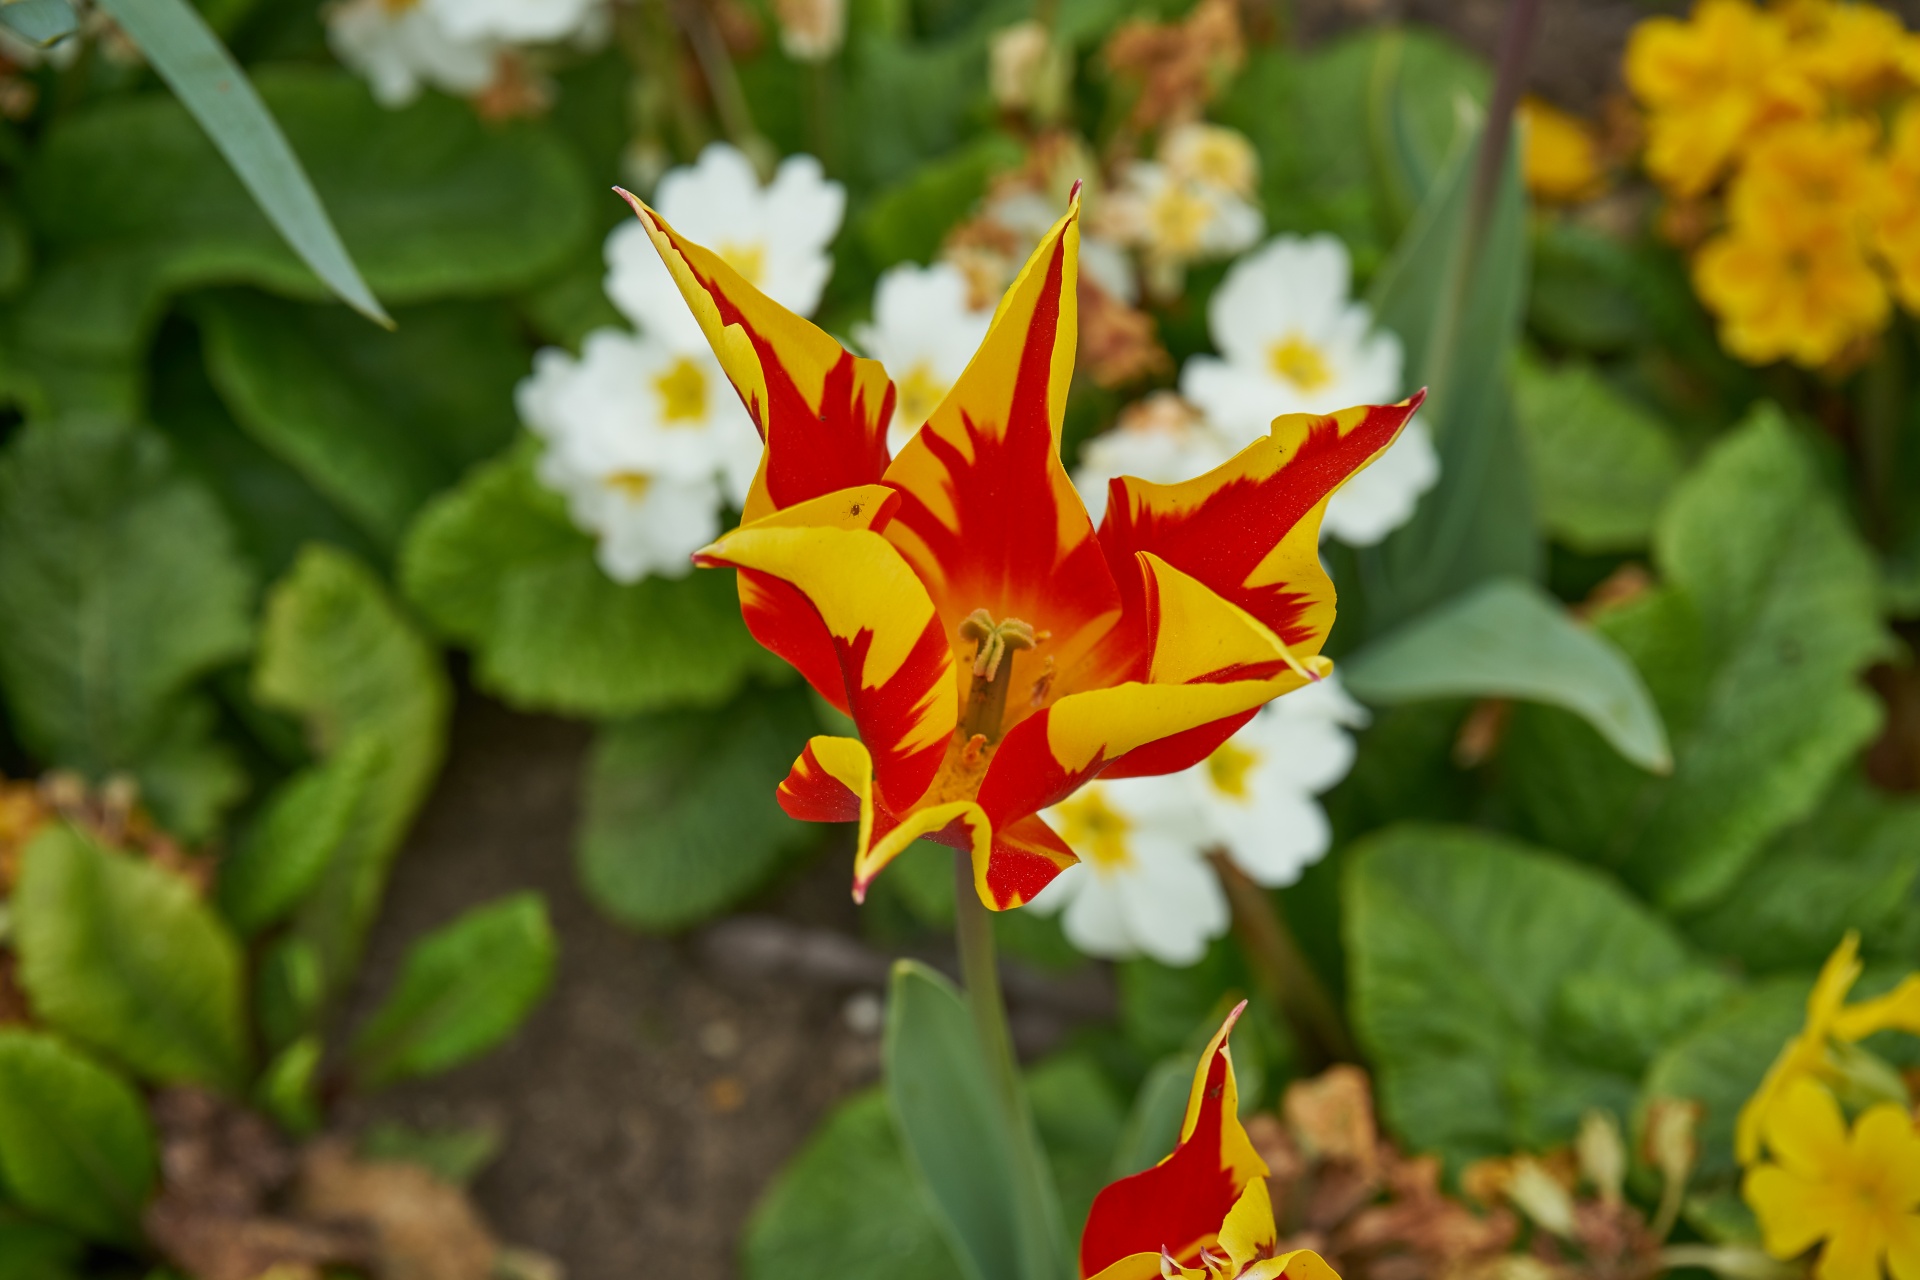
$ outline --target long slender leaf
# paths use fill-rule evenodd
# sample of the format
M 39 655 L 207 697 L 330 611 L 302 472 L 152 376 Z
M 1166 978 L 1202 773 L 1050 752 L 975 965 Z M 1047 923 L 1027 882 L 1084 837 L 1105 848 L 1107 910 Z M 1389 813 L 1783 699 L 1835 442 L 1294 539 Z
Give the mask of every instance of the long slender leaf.
M 966 1006 L 951 982 L 922 964 L 902 960 L 893 971 L 885 1045 L 887 1089 L 908 1157 L 932 1196 L 964 1270 L 974 1280 L 1061 1280 L 1067 1267 L 1056 1192 L 1047 1172 L 1022 1160 L 1020 1137 L 1011 1131 Z
M 188 0 L 100 0 L 103 7 L 117 21 L 208 134 L 270 220 L 296 252 L 335 293 L 368 318 L 391 329 L 392 323 L 354 264 L 297 156 L 239 65 Z
M 78 18 L 71 6 L 64 0 L 10 0 L 0 4 L 0 23 L 25 40 L 44 48 L 74 33 L 78 28 Z
M 1496 578 L 1369 645 L 1342 665 L 1342 679 L 1354 695 L 1378 704 L 1464 696 L 1513 697 L 1560 707 L 1583 717 L 1628 760 L 1651 772 L 1666 773 L 1673 763 L 1664 723 L 1637 669 L 1609 639 L 1576 624 L 1559 605 L 1536 586 L 1512 579 Z

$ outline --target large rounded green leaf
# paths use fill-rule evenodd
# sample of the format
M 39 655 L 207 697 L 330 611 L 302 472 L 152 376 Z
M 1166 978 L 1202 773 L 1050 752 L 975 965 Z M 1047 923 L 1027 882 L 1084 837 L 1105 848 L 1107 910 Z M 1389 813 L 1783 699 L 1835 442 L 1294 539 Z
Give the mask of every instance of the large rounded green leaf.
M 139 1215 L 156 1182 L 156 1142 L 139 1096 L 124 1080 L 51 1035 L 15 1028 L 0 1029 L 0 1167 L 11 1195 L 27 1208 L 91 1238 L 125 1244 L 139 1241 Z
M 715 705 L 734 695 L 750 676 L 784 674 L 786 667 L 757 644 L 741 622 L 732 573 L 703 570 L 683 579 L 647 578 L 632 584 L 615 583 L 595 563 L 592 539 L 574 527 L 561 500 L 534 477 L 534 446 L 527 440 L 509 456 L 475 471 L 460 488 L 426 507 L 402 552 L 401 575 L 408 597 L 449 637 L 474 648 L 479 682 L 514 705 L 605 718 L 686 705 Z
M 236 1091 L 244 1085 L 247 1059 L 242 1018 L 240 945 L 184 879 L 145 861 L 103 848 L 72 828 L 56 827 L 41 833 L 26 850 L 12 906 L 20 979 L 40 1019 L 152 1080 L 164 1083 L 189 1082 Z

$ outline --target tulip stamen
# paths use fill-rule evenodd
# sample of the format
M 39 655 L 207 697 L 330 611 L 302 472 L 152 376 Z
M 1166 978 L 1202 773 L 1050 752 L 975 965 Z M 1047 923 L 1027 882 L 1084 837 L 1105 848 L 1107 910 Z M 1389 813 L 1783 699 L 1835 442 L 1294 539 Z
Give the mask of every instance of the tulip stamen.
M 958 624 L 960 637 L 975 641 L 977 646 L 972 668 L 972 684 L 959 731 L 966 737 L 983 736 L 989 743 L 997 742 L 1001 734 L 1013 665 L 1007 659 L 1010 651 L 1033 649 L 1040 639 L 1031 625 L 1015 617 L 996 622 L 985 609 L 976 609 Z

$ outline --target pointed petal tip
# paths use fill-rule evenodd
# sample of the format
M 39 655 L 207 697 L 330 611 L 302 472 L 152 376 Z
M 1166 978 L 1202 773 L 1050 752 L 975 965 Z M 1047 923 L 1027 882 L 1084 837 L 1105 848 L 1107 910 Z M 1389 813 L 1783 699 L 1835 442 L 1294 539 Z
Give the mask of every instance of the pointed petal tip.
M 852 887 L 852 899 L 856 905 L 863 905 L 871 879 L 864 879 L 856 878 Z
M 639 218 L 650 227 L 654 225 L 654 219 L 651 209 L 638 197 L 621 186 L 615 185 L 611 189 L 625 201 Z
M 1084 183 L 1084 179 L 1075 179 L 1070 190 L 1068 204 L 1070 211 L 1078 206 Z
M 1428 388 L 1423 386 L 1401 403 L 1416 411 L 1421 407 L 1428 394 Z
M 1223 1023 L 1223 1033 L 1230 1033 L 1232 1029 L 1249 1005 L 1249 999 L 1243 998 L 1228 1014 Z

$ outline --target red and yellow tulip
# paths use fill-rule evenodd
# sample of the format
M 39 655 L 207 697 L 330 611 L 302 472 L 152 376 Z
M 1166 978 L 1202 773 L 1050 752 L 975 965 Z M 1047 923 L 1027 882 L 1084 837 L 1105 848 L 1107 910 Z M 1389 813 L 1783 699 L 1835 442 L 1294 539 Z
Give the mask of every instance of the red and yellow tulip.
M 1228 1017 L 1201 1058 L 1190 1092 L 1180 1142 L 1160 1164 L 1107 1186 L 1094 1201 L 1081 1241 L 1079 1265 L 1083 1280 L 1319 1280 L 1339 1280 L 1334 1270 L 1311 1250 L 1277 1252 L 1277 1232 L 1265 1179 L 1269 1171 L 1239 1121 L 1237 1089 L 1227 1041 L 1244 1001 Z
M 1334 617 L 1334 591 L 1318 560 L 1318 531 L 1328 495 L 1390 445 L 1418 403 L 1358 408 L 1325 417 L 1292 414 L 1218 470 L 1180 485 L 1114 480 L 1109 513 L 1097 532 L 1062 467 L 1058 446 L 1076 339 L 1077 197 L 1034 252 L 1000 303 L 981 348 L 924 427 L 895 459 L 885 444 L 895 393 L 887 372 L 764 296 L 712 251 L 685 239 L 642 202 L 628 196 L 758 427 L 766 447 L 739 528 L 696 554 L 697 564 L 737 568 L 743 614 L 752 633 L 855 721 L 861 736 L 812 738 L 778 792 L 784 809 L 801 820 L 858 822 L 855 898 L 894 857 L 923 835 L 971 854 L 979 897 L 995 910 L 1021 905 L 1076 859 L 1037 814 L 1093 778 L 1169 773 L 1201 761 L 1268 701 L 1331 670 L 1319 653 Z

